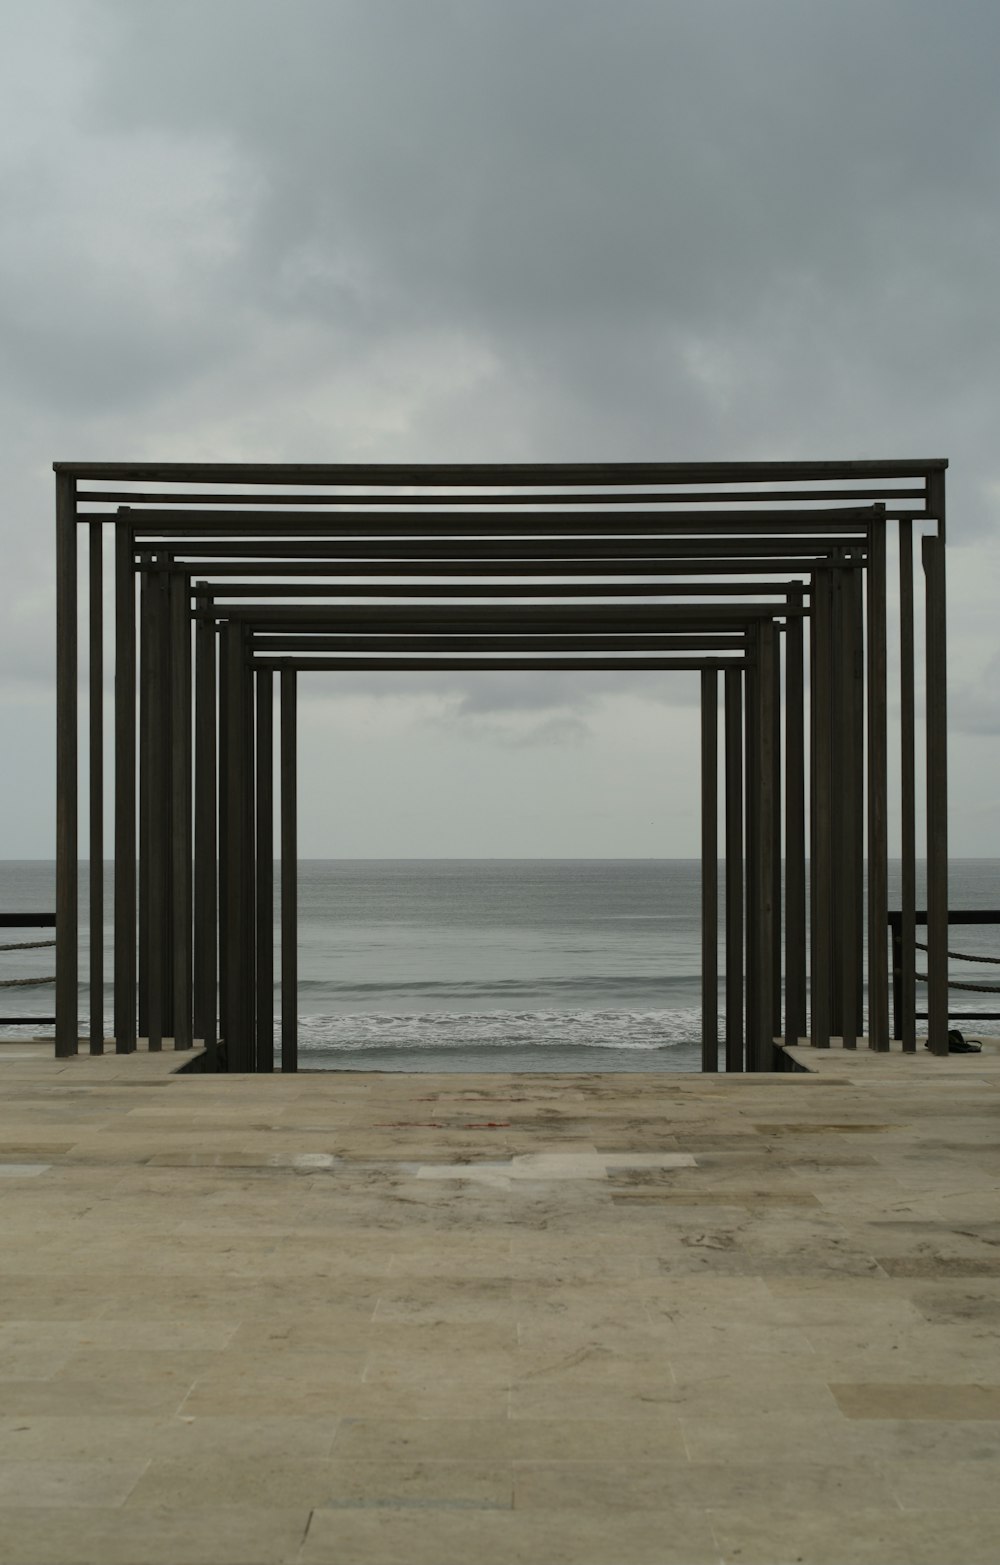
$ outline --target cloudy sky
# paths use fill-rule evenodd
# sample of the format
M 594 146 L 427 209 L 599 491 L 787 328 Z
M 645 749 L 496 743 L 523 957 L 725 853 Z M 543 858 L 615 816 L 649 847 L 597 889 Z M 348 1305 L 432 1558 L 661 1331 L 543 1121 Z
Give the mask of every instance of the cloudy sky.
M 0 440 L 5 488 L 0 543 L 6 593 L 0 621 L 0 857 L 53 855 L 54 641 L 52 459 L 450 460 L 948 457 L 953 852 L 1000 856 L 1000 569 L 1000 8 L 985 0 L 294 0 L 4 0 L 0 44 Z M 680 855 L 697 852 L 694 675 L 597 682 L 557 676 L 352 684 L 329 674 L 306 681 L 302 717 L 302 852 L 307 855 Z

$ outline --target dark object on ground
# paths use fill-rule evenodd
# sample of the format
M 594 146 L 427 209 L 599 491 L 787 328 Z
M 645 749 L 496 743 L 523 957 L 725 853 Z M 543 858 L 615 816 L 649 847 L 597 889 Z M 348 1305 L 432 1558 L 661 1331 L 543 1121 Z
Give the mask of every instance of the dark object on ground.
M 959 1029 L 951 1029 L 948 1034 L 949 1054 L 977 1054 L 981 1052 L 982 1045 L 979 1040 L 972 1039 L 966 1040 Z M 924 1047 L 930 1047 L 926 1043 Z

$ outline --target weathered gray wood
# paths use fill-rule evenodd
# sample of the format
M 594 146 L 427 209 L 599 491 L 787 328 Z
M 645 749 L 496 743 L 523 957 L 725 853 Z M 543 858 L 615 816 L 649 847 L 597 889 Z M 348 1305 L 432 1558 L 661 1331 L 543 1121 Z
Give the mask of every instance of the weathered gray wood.
M 702 949 L 701 958 L 702 1039 L 702 1070 L 708 1072 L 718 1071 L 718 673 L 713 670 L 702 670 L 701 677 L 701 842 L 702 866 L 701 899 Z
M 60 474 L 56 482 L 56 688 L 57 704 L 56 747 L 56 1005 L 55 1056 L 68 1057 L 77 1054 L 79 1033 L 78 976 L 78 658 L 76 486 L 73 476 Z

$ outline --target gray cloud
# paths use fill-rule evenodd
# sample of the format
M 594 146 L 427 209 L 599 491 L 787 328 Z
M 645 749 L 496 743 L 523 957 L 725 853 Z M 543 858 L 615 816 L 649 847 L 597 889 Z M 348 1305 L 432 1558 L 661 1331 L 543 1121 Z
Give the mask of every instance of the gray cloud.
M 1000 103 L 995 88 L 1000 12 L 984 0 L 842 0 L 836 5 L 734 0 L 503 0 L 170 0 L 10 0 L 0 78 L 0 191 L 8 234 L 0 261 L 0 448 L 8 477 L 0 540 L 13 601 L 0 626 L 0 689 L 19 702 L 51 699 L 51 457 L 58 455 L 294 459 L 696 457 L 950 455 L 951 544 L 972 560 L 997 535 L 1000 302 L 994 279 L 1000 246 Z M 523 716 L 526 734 L 585 723 L 607 694 L 647 688 L 622 674 L 597 682 L 506 684 L 500 676 L 448 684 L 456 724 Z M 961 570 L 962 612 L 951 615 L 956 724 L 975 728 L 984 700 L 968 695 L 987 661 L 981 625 L 996 600 L 995 569 Z M 437 693 L 440 684 L 382 678 L 356 690 Z M 687 681 L 670 682 L 670 702 L 687 702 Z

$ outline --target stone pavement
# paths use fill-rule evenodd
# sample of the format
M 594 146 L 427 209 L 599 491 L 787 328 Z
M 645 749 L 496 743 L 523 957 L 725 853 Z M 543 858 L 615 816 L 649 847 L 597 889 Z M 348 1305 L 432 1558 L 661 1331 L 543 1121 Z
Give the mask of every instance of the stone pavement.
M 0 1561 L 40 1565 L 703 1565 L 990 1562 L 1000 1557 L 1000 1052 L 953 1059 L 796 1051 L 817 1073 L 750 1077 L 313 1075 L 227 1078 L 174 1074 L 174 1054 L 58 1061 L 29 1044 L 0 1047 Z

